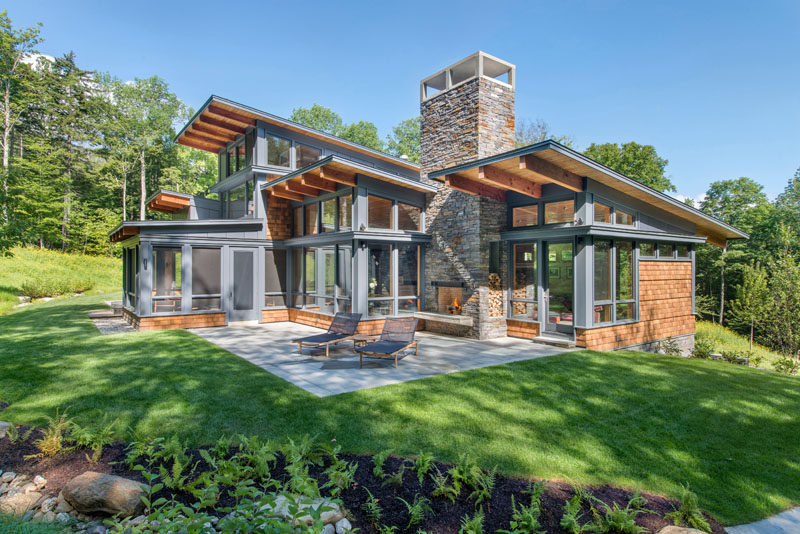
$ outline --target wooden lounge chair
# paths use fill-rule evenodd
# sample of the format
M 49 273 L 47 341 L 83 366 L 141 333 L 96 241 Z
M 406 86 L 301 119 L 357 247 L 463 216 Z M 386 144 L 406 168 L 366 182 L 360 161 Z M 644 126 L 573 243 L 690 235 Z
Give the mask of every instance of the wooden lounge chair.
M 399 318 L 388 318 L 385 320 L 382 332 L 378 341 L 356 349 L 360 356 L 360 367 L 363 367 L 363 359 L 365 355 L 368 357 L 385 357 L 394 358 L 394 367 L 397 368 L 398 354 L 414 346 L 415 355 L 419 354 L 417 342 L 414 338 L 418 319 L 414 317 L 401 317 Z
M 335 314 L 327 333 L 309 336 L 293 340 L 294 343 L 298 343 L 301 355 L 304 346 L 315 347 L 325 346 L 325 356 L 329 358 L 329 345 L 351 339 L 355 334 L 361 316 L 360 312 L 351 314 L 339 312 Z

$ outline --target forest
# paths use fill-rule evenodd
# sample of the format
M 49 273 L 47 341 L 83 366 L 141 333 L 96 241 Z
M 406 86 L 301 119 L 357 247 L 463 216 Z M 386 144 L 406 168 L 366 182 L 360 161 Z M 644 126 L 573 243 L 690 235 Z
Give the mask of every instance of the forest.
M 81 64 L 71 50 L 53 58 L 38 53 L 38 46 L 43 42 L 42 27 L 15 28 L 6 10 L 0 14 L 0 109 L 2 113 L 2 168 L 0 172 L 0 253 L 10 254 L 15 246 L 31 246 L 84 254 L 113 256 L 117 253 L 107 234 L 123 220 L 145 219 L 145 199 L 161 187 L 192 194 L 204 193 L 216 180 L 217 162 L 214 155 L 174 144 L 175 133 L 194 113 L 158 75 L 128 81 Z M 786 365 L 796 370 L 800 336 L 800 168 L 788 179 L 784 192 L 774 199 L 768 198 L 761 183 L 750 177 L 712 178 L 702 202 L 695 207 L 749 233 L 751 239 L 729 242 L 725 249 L 703 244 L 697 248 L 697 315 L 732 328 L 787 356 Z M 419 117 L 404 120 L 383 140 L 372 122 L 364 120 L 348 124 L 334 111 L 317 104 L 295 108 L 289 118 L 372 148 L 419 161 Z M 634 143 L 594 143 L 582 150 L 587 156 L 664 193 L 678 193 L 666 172 L 668 162 L 651 145 Z M 574 143 L 570 137 L 553 135 L 544 120 L 518 120 L 516 144 L 521 145 L 552 138 L 571 147 Z

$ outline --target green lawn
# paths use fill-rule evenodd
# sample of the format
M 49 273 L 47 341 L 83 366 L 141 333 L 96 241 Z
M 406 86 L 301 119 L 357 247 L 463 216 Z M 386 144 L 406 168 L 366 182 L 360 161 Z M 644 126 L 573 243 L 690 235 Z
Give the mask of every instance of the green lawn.
M 121 287 L 122 260 L 119 258 L 63 253 L 56 251 L 27 247 L 18 247 L 11 250 L 13 255 L 9 257 L 0 256 L 0 315 L 7 313 L 18 303 L 18 296 L 23 294 L 22 287 L 27 282 L 36 282 L 40 286 L 59 288 L 90 285 L 93 292 L 104 291 L 119 291 Z
M 347 451 L 362 452 L 391 448 L 402 455 L 430 451 L 443 460 L 456 460 L 462 451 L 469 451 L 485 466 L 497 466 L 504 472 L 593 484 L 605 483 L 677 496 L 680 484 L 688 482 L 701 498 L 701 505 L 729 524 L 758 519 L 800 502 L 800 383 L 798 379 L 724 363 L 631 352 L 603 353 L 585 351 L 454 374 L 320 399 L 184 331 L 146 332 L 101 337 L 84 313 L 99 306 L 105 296 L 96 295 L 33 305 L 0 318 L 0 398 L 12 404 L 1 416 L 18 423 L 39 423 L 61 406 L 84 425 L 110 414 L 138 432 L 151 436 L 177 433 L 192 444 L 205 444 L 230 433 L 258 434 L 280 440 L 315 433 L 321 441 L 335 438 Z

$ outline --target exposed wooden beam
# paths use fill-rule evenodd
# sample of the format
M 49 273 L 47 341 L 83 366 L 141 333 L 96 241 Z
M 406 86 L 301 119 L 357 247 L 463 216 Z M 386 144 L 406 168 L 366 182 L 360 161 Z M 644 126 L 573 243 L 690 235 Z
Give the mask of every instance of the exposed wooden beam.
M 322 166 L 319 170 L 321 178 L 339 183 L 353 187 L 356 187 L 356 182 L 355 175 L 348 175 L 339 171 L 332 169 L 326 169 Z
M 192 124 L 188 131 L 194 133 L 204 135 L 227 144 L 227 143 L 235 140 L 235 134 L 229 131 L 221 132 L 217 129 L 196 121 L 196 122 Z
M 582 177 L 558 166 L 550 162 L 537 157 L 531 154 L 520 156 L 519 168 L 528 170 L 536 179 L 551 183 L 553 183 L 570 190 L 581 193 L 584 189 L 584 181 Z
M 256 120 L 234 112 L 219 107 L 212 104 L 208 106 L 207 111 L 209 113 L 240 124 L 244 126 L 255 126 Z
M 210 116 L 204 113 L 198 117 L 195 123 L 201 123 L 204 125 L 219 129 L 220 133 L 225 132 L 233 134 L 235 139 L 236 135 L 244 134 L 246 130 L 246 127 L 233 125 Z
M 329 192 L 336 192 L 337 190 L 336 182 L 329 180 L 316 176 L 309 174 L 303 174 L 301 180 L 301 184 L 305 185 Z
M 188 147 L 195 148 L 209 152 L 218 153 L 219 149 L 217 145 L 214 145 L 194 139 L 190 138 L 186 138 L 185 133 L 178 141 L 178 143 Z
M 288 191 L 280 186 L 276 186 L 269 190 L 271 196 L 292 200 L 299 201 L 303 200 L 303 194 L 293 193 Z
M 517 176 L 498 168 L 489 166 L 481 166 L 478 171 L 478 175 L 481 180 L 487 182 L 491 185 L 497 186 L 504 189 L 513 191 L 535 198 L 541 198 L 542 194 L 542 184 Z
M 469 179 L 459 175 L 445 175 L 445 185 L 453 189 L 474 195 L 483 196 L 497 200 L 501 202 L 506 202 L 506 193 L 505 191 L 489 185 Z
M 212 138 L 202 134 L 197 133 L 190 131 L 186 131 L 183 138 L 196 140 L 210 145 L 216 146 L 219 148 L 224 148 L 226 145 L 226 143 L 217 139 Z
M 288 191 L 309 196 L 315 197 L 319 195 L 319 190 L 315 188 L 298 183 L 290 181 L 282 184 Z
M 181 202 L 172 201 L 165 199 L 155 199 L 149 203 L 148 207 L 152 206 L 157 207 L 164 207 L 172 209 L 178 209 L 183 208 L 188 206 L 188 204 L 180 203 Z

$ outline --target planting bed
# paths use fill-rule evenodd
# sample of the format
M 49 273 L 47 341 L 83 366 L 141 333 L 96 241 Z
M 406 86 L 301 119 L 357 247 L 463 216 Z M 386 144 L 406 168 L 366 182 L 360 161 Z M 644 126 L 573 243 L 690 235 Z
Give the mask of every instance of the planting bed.
M 411 469 L 412 460 L 390 456 L 384 463 L 386 478 L 406 464 L 402 487 L 387 484 L 373 474 L 373 460 L 371 456 L 350 455 L 341 453 L 339 459 L 358 464 L 353 485 L 343 490 L 339 496 L 355 527 L 365 533 L 377 532 L 362 507 L 368 495 L 366 490 L 376 497 L 382 510 L 381 524 L 398 526 L 397 532 L 416 532 L 420 529 L 432 533 L 457 533 L 464 516 L 472 517 L 476 511 L 475 503 L 467 497 L 469 490 L 463 489 L 454 503 L 442 497 L 432 497 L 435 484 L 429 474 L 420 485 L 416 472 Z M 7 438 L 0 439 L 0 469 L 28 475 L 41 475 L 47 479 L 46 495 L 55 496 L 70 479 L 86 471 L 109 473 L 144 482 L 140 473 L 129 469 L 125 462 L 126 446 L 120 443 L 105 447 L 99 462 L 94 464 L 89 461 L 85 450 L 74 450 L 48 458 L 25 458 L 38 452 L 33 443 L 41 434 L 37 428 L 25 442 L 11 444 Z M 498 474 L 490 501 L 481 504 L 485 514 L 483 533 L 493 533 L 500 529 L 508 529 L 512 513 L 512 495 L 517 503 L 527 504 L 530 500 L 528 493 L 532 480 L 507 477 Z M 540 524 L 547 533 L 563 533 L 559 525 L 565 502 L 574 494 L 571 485 L 561 482 L 547 482 L 545 491 L 541 498 Z M 639 515 L 636 522 L 652 533 L 671 523 L 663 516 L 679 506 L 679 502 L 656 495 L 643 494 L 652 513 Z M 628 490 L 605 486 L 582 488 L 596 498 L 608 504 L 616 503 L 624 507 L 634 494 Z M 400 498 L 412 503 L 417 494 L 429 498 L 432 511 L 420 525 L 407 529 L 409 518 L 407 509 Z M 279 452 L 272 468 L 272 478 L 284 483 L 288 478 L 283 457 Z M 310 465 L 309 473 L 322 485 L 328 480 L 323 471 L 331 460 L 325 459 L 325 466 Z M 172 493 L 165 489 L 158 495 L 173 498 L 185 503 L 193 503 L 196 499 L 187 492 Z M 198 464 L 195 476 L 210 468 L 195 450 L 189 450 L 190 454 Z M 233 500 L 224 490 L 218 507 L 233 505 Z M 584 503 L 582 523 L 592 518 L 588 503 Z M 708 518 L 714 533 L 724 533 L 722 526 Z M 434 466 L 445 474 L 451 465 L 434 462 Z M 21 435 L 27 430 L 19 427 Z M 322 494 L 327 497 L 327 491 L 323 489 Z

